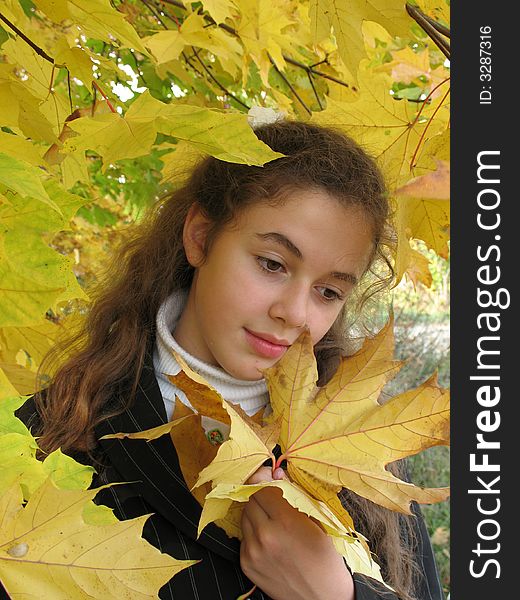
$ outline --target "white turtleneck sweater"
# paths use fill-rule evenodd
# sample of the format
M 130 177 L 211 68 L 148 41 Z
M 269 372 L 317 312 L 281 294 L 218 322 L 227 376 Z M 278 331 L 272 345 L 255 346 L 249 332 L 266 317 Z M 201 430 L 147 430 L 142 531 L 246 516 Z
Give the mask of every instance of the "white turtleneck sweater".
M 178 344 L 172 334 L 187 300 L 187 291 L 176 292 L 163 303 L 158 312 L 156 320 L 157 331 L 153 359 L 155 373 L 164 401 L 168 419 L 171 419 L 175 404 L 175 396 L 187 406 L 193 409 L 185 394 L 169 380 L 168 375 L 175 375 L 182 371 L 173 354 L 172 349 L 180 355 L 191 369 L 199 374 L 221 394 L 224 399 L 233 404 L 238 404 L 248 415 L 252 415 L 260 409 L 266 407 L 269 401 L 266 383 L 264 379 L 256 381 L 239 380 L 233 377 L 221 368 L 208 364 L 190 354 Z M 201 417 L 202 424 L 211 442 L 228 439 L 229 426 L 207 417 Z

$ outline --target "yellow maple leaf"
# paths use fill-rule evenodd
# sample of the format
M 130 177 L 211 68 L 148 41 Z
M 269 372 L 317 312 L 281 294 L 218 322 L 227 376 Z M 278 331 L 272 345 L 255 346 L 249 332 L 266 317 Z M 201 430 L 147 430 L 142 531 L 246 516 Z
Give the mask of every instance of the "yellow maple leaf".
M 409 237 L 423 240 L 429 248 L 433 249 L 438 255 L 444 258 L 448 257 L 448 242 L 450 235 L 450 170 L 449 163 L 442 161 L 438 161 L 438 168 L 434 171 L 412 179 L 395 191 L 396 205 L 394 220 L 398 234 L 398 264 L 401 257 L 399 246 L 408 244 Z M 402 266 L 398 265 L 397 271 L 403 271 Z
M 429 260 L 424 254 L 410 246 L 409 240 L 404 240 L 401 238 L 398 243 L 398 248 L 395 267 L 396 275 L 396 281 L 399 282 L 405 274 L 411 282 L 416 290 L 418 283 L 422 283 L 425 287 L 430 287 L 433 281 L 433 277 L 429 268 Z
M 201 0 L 204 7 L 215 21 L 218 24 L 222 23 L 228 18 L 232 17 L 234 10 L 234 5 L 232 0 Z
M 114 113 L 103 114 L 92 117 L 82 117 L 69 122 L 69 127 L 78 134 L 65 140 L 63 152 L 67 153 L 93 149 L 103 156 L 105 169 L 109 164 L 121 159 L 141 156 L 149 152 L 158 132 L 173 136 L 179 140 L 188 142 L 199 150 L 223 160 L 249 164 L 260 165 L 283 155 L 273 151 L 255 136 L 247 121 L 247 115 L 243 114 L 181 104 L 174 102 L 167 104 L 153 98 L 149 92 L 145 92 L 134 101 L 124 117 Z
M 161 552 L 141 538 L 142 528 L 149 515 L 108 525 L 90 526 L 84 521 L 83 510 L 99 490 L 59 490 L 48 479 L 31 497 L 23 508 L 20 487 L 17 483 L 5 493 L 0 501 L 0 573 L 3 584 L 12 597 L 52 598 L 56 600 L 91 598 L 142 600 L 156 598 L 158 590 L 176 573 L 198 562 L 177 560 Z
M 240 19 L 235 28 L 245 50 L 243 55 L 244 75 L 248 72 L 251 59 L 255 62 L 259 69 L 263 85 L 269 87 L 268 75 L 273 62 L 280 71 L 285 70 L 286 62 L 283 55 L 284 50 L 291 51 L 294 44 L 293 36 L 289 35 L 289 30 L 296 22 L 288 13 L 285 0 L 273 0 L 268 3 L 257 0 L 235 0 L 235 4 L 240 8 Z
M 376 337 L 368 340 L 356 354 L 342 360 L 336 373 L 324 388 L 316 388 L 317 375 L 314 354 L 308 333 L 302 335 L 275 366 L 265 371 L 273 413 L 269 421 L 269 428 L 247 423 L 232 406 L 222 400 L 223 405 L 231 420 L 230 439 L 221 446 L 214 461 L 200 473 L 197 486 L 211 480 L 214 487 L 220 483 L 243 483 L 267 459 L 273 460 L 273 468 L 287 459 L 289 475 L 315 497 L 326 502 L 339 518 L 345 511 L 333 499 L 343 486 L 387 508 L 408 513 L 411 500 L 426 503 L 444 500 L 448 494 L 448 488 L 424 490 L 401 480 L 385 469 L 387 464 L 437 444 L 449 444 L 449 400 L 447 391 L 438 387 L 434 378 L 380 405 L 377 401 L 386 382 L 398 369 L 401 364 L 393 360 L 393 324 L 391 320 Z M 277 438 L 283 452 L 274 465 L 272 451 Z M 274 427 L 280 423 L 279 437 Z
M 298 373 L 307 368 L 314 358 L 308 333 L 304 335 L 287 351 L 282 360 L 265 373 L 268 383 L 273 410 L 283 415 L 282 433 L 280 439 L 282 454 L 276 464 L 287 459 L 289 476 L 298 481 L 300 472 L 305 475 L 307 485 L 314 482 L 315 488 L 310 490 L 316 497 L 320 498 L 320 482 L 330 489 L 335 486 L 338 493 L 343 486 L 360 495 L 393 510 L 408 512 L 411 500 L 427 503 L 443 500 L 449 495 L 447 488 L 423 490 L 394 476 L 384 468 L 389 463 L 416 453 L 430 446 L 449 443 L 449 422 L 448 393 L 437 386 L 433 378 L 416 388 L 391 399 L 383 405 L 378 404 L 377 399 L 390 373 L 395 372 L 396 366 L 380 352 L 371 352 L 372 348 L 393 346 L 393 324 L 391 320 L 382 331 L 353 357 L 343 359 L 338 370 L 329 383 L 314 395 L 287 392 L 298 379 Z M 351 360 L 363 367 L 357 375 L 355 367 L 348 367 Z
M 123 14 L 115 9 L 108 0 L 89 0 L 88 5 L 81 0 L 35 0 L 35 4 L 54 22 L 59 23 L 66 19 L 72 20 L 80 29 L 85 36 L 104 41 L 113 45 L 117 39 L 122 46 L 133 48 L 138 51 L 147 54 L 136 31 L 125 18 Z
M 70 219 L 80 206 L 85 203 L 85 199 L 67 192 L 55 181 L 41 181 L 49 201 L 45 203 L 42 198 L 24 198 L 17 194 L 9 195 L 10 202 L 0 204 L 0 278 L 4 284 L 0 294 L 0 326 L 24 327 L 39 323 L 49 308 L 55 308 L 58 303 L 73 298 L 87 298 L 86 294 L 82 291 L 70 267 L 70 260 L 49 247 L 45 242 L 45 237 L 66 228 Z M 49 210 L 48 202 L 58 210 Z
M 404 3 L 397 0 L 351 0 L 347 3 L 336 0 L 311 0 L 309 8 L 311 19 L 311 27 L 316 42 L 329 35 L 331 26 L 336 37 L 339 52 L 343 61 L 351 73 L 355 78 L 360 60 L 366 56 L 362 27 L 364 21 L 373 21 L 378 23 L 395 36 L 408 37 L 410 25 L 412 21 L 406 12 Z
M 2 124 L 11 128 L 17 133 L 21 131 L 28 138 L 35 140 L 43 140 L 49 143 L 54 143 L 57 138 L 52 126 L 53 118 L 48 118 L 43 109 L 42 100 L 34 95 L 28 87 L 16 78 L 14 65 L 9 64 L 0 64 L 0 101 L 2 105 Z
M 289 475 L 315 497 L 325 500 L 345 487 L 385 507 L 407 513 L 412 500 L 425 503 L 443 500 L 449 495 L 447 488 L 424 490 L 401 480 L 385 469 L 387 464 L 418 452 L 433 445 L 448 443 L 448 393 L 437 386 L 433 378 L 414 389 L 393 398 L 381 406 L 376 401 L 389 377 L 400 367 L 388 352 L 393 346 L 392 321 L 375 338 L 367 341 L 360 351 L 351 357 L 343 359 L 335 375 L 324 388 L 315 388 L 317 376 L 313 351 L 308 333 L 302 335 L 275 366 L 265 371 L 273 412 L 272 425 L 281 421 L 278 441 L 283 451 L 275 466 L 287 459 Z M 223 403 L 231 419 L 230 439 L 221 446 L 214 461 L 200 473 L 198 484 L 211 480 L 214 484 L 243 482 L 268 458 L 272 458 L 273 430 L 267 432 L 248 426 L 230 405 Z
M 266 487 L 272 487 L 280 489 L 284 498 L 296 509 L 312 518 L 332 539 L 336 550 L 346 559 L 347 563 L 352 570 L 369 576 L 384 583 L 380 571 L 379 565 L 374 561 L 363 537 L 351 528 L 345 528 L 326 504 L 308 495 L 305 490 L 295 483 L 286 479 L 257 484 L 239 485 L 220 483 L 210 492 L 206 498 L 199 524 L 199 535 L 207 524 L 214 521 L 225 529 L 228 534 L 242 539 L 240 523 L 242 503 L 247 502 L 253 494 Z M 234 511 L 229 510 L 234 507 Z
M 242 47 L 235 37 L 219 28 L 207 28 L 207 22 L 202 15 L 191 13 L 178 29 L 162 31 L 143 39 L 143 43 L 155 57 L 157 64 L 156 69 L 159 76 L 165 77 L 169 69 L 179 57 L 186 47 L 194 46 L 208 51 L 212 54 L 226 61 L 226 65 L 230 68 L 230 74 L 234 76 L 240 67 L 242 60 Z
M 54 58 L 56 64 L 66 66 L 70 73 L 82 81 L 87 87 L 91 87 L 91 82 L 93 78 L 93 63 L 88 53 L 81 48 L 69 44 L 66 37 L 64 36 L 56 43 Z
M 277 442 L 279 431 L 279 423 L 275 420 L 263 427 L 250 420 L 246 421 L 237 411 L 234 406 L 222 399 L 222 403 L 230 418 L 231 424 L 231 429 L 228 440 L 221 445 L 214 460 L 204 469 L 200 473 L 195 486 L 199 486 L 209 481 L 213 481 L 213 486 L 217 483 L 243 483 L 268 459 L 274 460 L 273 449 Z
M 345 556 L 349 565 L 355 570 L 379 577 L 378 567 L 373 562 L 366 540 L 354 530 L 352 519 L 337 497 L 342 488 L 347 488 L 385 507 L 405 513 L 410 512 L 410 501 L 429 503 L 447 499 L 449 488 L 422 489 L 400 479 L 385 469 L 387 464 L 435 445 L 449 444 L 448 393 L 438 387 L 434 376 L 417 388 L 399 395 L 380 405 L 378 399 L 385 384 L 400 369 L 401 363 L 393 359 L 393 323 L 391 320 L 376 337 L 368 340 L 356 354 L 342 360 L 333 378 L 322 388 L 316 387 L 317 369 L 309 333 L 305 332 L 289 349 L 278 363 L 265 371 L 273 412 L 261 425 L 227 402 L 201 376 L 194 372 L 176 355 L 183 372 L 169 379 L 186 393 L 189 400 L 201 414 L 219 416 L 218 404 L 227 413 L 231 427 L 229 439 L 220 446 L 214 460 L 201 470 L 194 489 L 212 481 L 212 490 L 201 503 L 203 510 L 199 524 L 199 534 L 209 522 L 214 522 L 231 536 L 240 537 L 241 504 L 260 488 L 244 483 L 268 459 L 275 468 L 287 460 L 289 480 L 268 483 L 285 489 L 284 497 L 299 510 L 320 521 L 325 531 L 335 539 L 336 550 Z M 276 460 L 272 450 L 278 441 L 283 454 Z
M 385 73 L 375 74 L 367 68 L 366 63 L 362 63 L 359 73 L 359 96 L 354 102 L 339 102 L 329 97 L 325 111 L 313 113 L 311 121 L 321 124 L 340 128 L 350 135 L 370 154 L 376 158 L 384 173 L 389 186 L 393 188 L 404 183 L 413 175 L 417 156 L 426 141 L 446 129 L 446 109 L 443 98 L 439 98 L 427 104 L 415 103 L 404 100 L 397 101 L 390 95 L 391 81 Z

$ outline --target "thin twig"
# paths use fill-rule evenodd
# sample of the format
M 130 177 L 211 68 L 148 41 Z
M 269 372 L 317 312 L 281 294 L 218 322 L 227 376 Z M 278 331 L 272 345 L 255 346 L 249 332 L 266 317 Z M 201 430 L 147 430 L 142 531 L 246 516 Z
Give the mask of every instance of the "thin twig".
M 328 55 L 326 55 L 326 58 L 322 60 L 317 62 L 318 63 L 314 63 L 308 67 L 313 68 L 322 64 L 329 64 L 328 61 Z
M 70 72 L 67 68 L 67 79 L 68 93 L 69 103 L 70 113 L 74 112 L 73 111 L 72 97 L 71 90 Z
M 181 26 L 177 17 L 175 14 L 171 13 L 165 11 L 165 14 L 172 20 L 176 23 L 178 30 Z M 186 8 L 182 3 L 178 2 L 166 2 L 166 0 L 159 0 L 159 2 L 170 4 L 176 6 L 181 9 L 186 10 Z M 163 8 L 160 10 L 164 10 Z
M 168 4 L 175 6 L 184 10 L 186 10 L 186 9 L 185 5 L 181 2 L 180 2 L 173 0 L 158 0 L 163 3 Z
M 154 5 L 153 7 L 148 4 L 147 0 L 141 0 L 141 1 L 152 14 L 165 29 L 167 29 L 167 27 L 160 15 L 156 13 L 156 9 Z
M 312 112 L 307 106 L 296 90 L 294 88 L 287 78 L 279 69 L 272 58 L 268 52 L 267 54 L 269 59 L 272 65 L 276 71 L 284 81 L 287 85 L 291 91 L 309 115 L 312 115 Z
M 312 74 L 308 71 L 307 70 L 307 75 L 310 83 L 314 92 L 316 99 L 320 108 L 320 110 L 324 110 L 320 99 L 313 81 Z
M 208 75 L 222 91 L 236 102 L 245 108 L 249 110 L 250 107 L 238 98 L 232 93 L 222 84 L 218 81 L 204 62 L 203 62 L 194 46 L 191 47 L 193 51 L 200 64 Z
M 43 49 L 38 46 L 31 40 L 19 29 L 12 23 L 0 12 L 0 20 L 4 21 L 7 25 L 31 47 L 39 56 L 51 63 L 54 64 L 54 59 L 46 53 Z
M 186 63 L 203 79 L 204 79 L 204 75 L 193 63 L 192 65 L 191 59 L 194 57 L 187 57 L 184 51 L 182 51 L 182 55 Z
M 435 91 L 440 88 L 443 84 L 448 82 L 451 79 L 449 78 L 450 77 L 446 78 L 431 89 L 429 93 L 424 100 L 422 105 L 417 114 L 414 120 L 411 125 L 414 126 L 418 121 L 426 105 L 432 96 Z
M 330 80 L 336 83 L 345 87 L 350 88 L 351 86 L 345 82 L 335 77 L 321 72 L 316 70 L 312 67 L 310 67 L 302 63 L 284 55 L 283 56 L 284 60 L 290 64 L 291 64 L 305 70 L 310 73 L 317 76 Z
M 415 161 L 421 144 L 424 138 L 426 133 L 439 109 L 441 108 L 446 98 L 450 92 L 450 89 L 448 89 L 439 104 L 434 111 L 429 120 L 422 133 L 418 142 L 415 150 L 410 162 L 410 169 L 412 169 L 416 166 Z
M 47 99 L 52 92 L 52 89 L 54 81 L 55 72 L 56 68 L 56 65 L 53 63 L 50 80 L 49 82 Z
M 422 11 L 417 7 L 410 6 L 411 8 L 415 8 L 415 10 L 420 12 L 425 21 L 426 21 L 437 31 L 449 39 L 451 37 L 451 33 L 449 28 L 443 25 Z

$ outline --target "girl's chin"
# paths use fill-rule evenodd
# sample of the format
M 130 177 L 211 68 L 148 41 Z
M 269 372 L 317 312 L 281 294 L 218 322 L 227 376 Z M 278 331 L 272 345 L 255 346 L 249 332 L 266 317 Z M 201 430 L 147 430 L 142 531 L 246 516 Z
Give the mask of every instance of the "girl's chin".
M 239 380 L 255 382 L 253 381 L 261 381 L 264 377 L 262 371 L 270 367 L 276 361 L 252 361 L 251 364 L 244 364 L 233 366 L 235 367 L 229 366 L 229 368 L 223 367 L 226 372 L 233 377 Z

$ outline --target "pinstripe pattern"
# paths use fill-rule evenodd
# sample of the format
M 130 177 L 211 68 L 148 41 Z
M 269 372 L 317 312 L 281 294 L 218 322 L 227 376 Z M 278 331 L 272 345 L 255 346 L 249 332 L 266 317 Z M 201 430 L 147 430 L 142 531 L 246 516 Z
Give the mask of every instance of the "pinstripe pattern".
M 95 501 L 111 506 L 119 519 L 126 519 L 145 514 L 154 513 L 146 523 L 143 532 L 143 537 L 162 551 L 180 559 L 198 559 L 202 562 L 179 573 L 161 589 L 159 597 L 164 600 L 233 600 L 254 586 L 240 570 L 238 541 L 227 537 L 221 529 L 213 525 L 208 526 L 197 541 L 196 534 L 201 510 L 199 504 L 190 493 L 181 473 L 176 452 L 169 435 L 150 442 L 139 440 L 101 440 L 100 444 L 107 459 L 107 466 L 100 472 L 94 485 L 104 484 L 117 481 L 127 481 L 131 483 L 111 487 L 101 491 Z M 164 405 L 153 370 L 148 365 L 143 372 L 136 399 L 131 409 L 102 423 L 96 431 L 98 437 L 111 433 L 137 431 L 155 427 L 166 421 Z M 258 589 L 252 596 L 255 600 L 271 600 Z
M 234 600 L 254 586 L 240 569 L 238 540 L 228 538 L 224 532 L 213 524 L 208 525 L 197 540 L 197 529 L 201 508 L 190 492 L 182 476 L 176 452 L 169 435 L 150 442 L 139 440 L 100 440 L 104 466 L 96 476 L 93 487 L 116 482 L 130 482 L 100 490 L 95 502 L 110 506 L 119 519 L 128 519 L 147 514 L 152 514 L 143 527 L 143 537 L 160 550 L 180 559 L 201 560 L 198 564 L 180 572 L 161 588 L 159 595 L 160 600 Z M 143 371 L 138 392 L 132 408 L 101 423 L 96 430 L 97 438 L 109 433 L 140 431 L 155 427 L 167 421 L 166 414 L 159 387 L 154 375 L 151 357 Z M 419 512 L 418 535 L 422 540 L 418 560 L 424 567 L 426 578 L 418 600 L 443 600 L 429 541 Z M 368 585 L 365 577 L 354 574 L 356 600 L 397 600 L 395 595 L 377 586 Z M 33 402 L 29 401 L 16 413 L 24 422 L 36 425 L 38 419 Z M 249 598 L 253 600 L 272 600 L 258 588 Z M 0 583 L 0 600 L 8 598 Z M 85 463 L 85 456 L 77 459 Z M 115 403 L 122 398 L 114 398 Z

